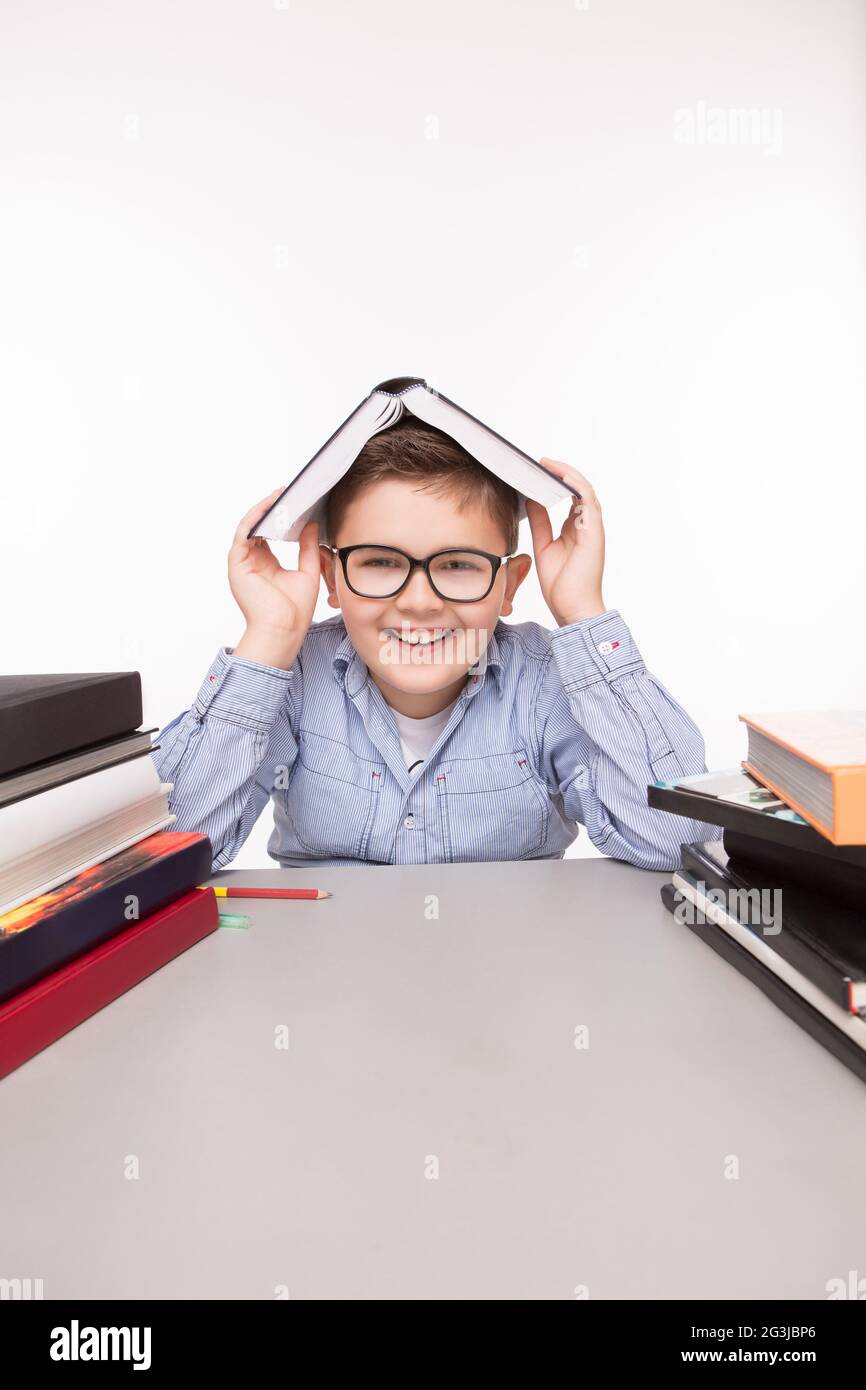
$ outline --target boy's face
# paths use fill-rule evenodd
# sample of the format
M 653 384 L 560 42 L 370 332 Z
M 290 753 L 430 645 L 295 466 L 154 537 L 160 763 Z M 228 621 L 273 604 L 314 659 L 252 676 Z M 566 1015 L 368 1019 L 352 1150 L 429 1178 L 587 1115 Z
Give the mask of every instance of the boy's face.
M 322 547 L 320 557 L 330 606 L 342 610 L 348 636 L 389 706 L 408 716 L 421 719 L 440 711 L 460 694 L 469 670 L 486 646 L 498 619 L 511 613 L 513 597 L 532 565 L 529 555 L 514 556 L 501 565 L 488 596 L 476 602 L 450 602 L 436 595 L 425 573 L 416 567 L 402 591 L 392 598 L 359 597 L 347 586 L 339 557 Z M 452 498 L 415 490 L 413 483 L 393 478 L 374 484 L 357 497 L 347 510 L 333 543 L 341 547 L 355 544 L 393 546 L 421 560 L 440 550 L 465 547 L 502 556 L 507 544 L 501 528 L 480 504 L 474 502 L 459 513 Z M 421 636 L 438 639 L 414 646 L 400 638 Z

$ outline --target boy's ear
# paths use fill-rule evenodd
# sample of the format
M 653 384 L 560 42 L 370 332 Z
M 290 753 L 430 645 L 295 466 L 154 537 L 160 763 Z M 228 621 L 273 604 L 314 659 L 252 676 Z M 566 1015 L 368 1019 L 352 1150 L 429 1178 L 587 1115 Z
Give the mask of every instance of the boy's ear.
M 340 602 L 336 592 L 335 571 L 338 558 L 322 544 L 319 548 L 321 574 L 327 588 L 328 594 L 327 601 L 330 607 L 340 609 Z
M 501 611 L 501 616 L 507 616 L 512 612 L 514 595 L 526 578 L 532 566 L 532 558 L 527 554 L 519 554 L 509 558 L 507 562 L 505 594 Z

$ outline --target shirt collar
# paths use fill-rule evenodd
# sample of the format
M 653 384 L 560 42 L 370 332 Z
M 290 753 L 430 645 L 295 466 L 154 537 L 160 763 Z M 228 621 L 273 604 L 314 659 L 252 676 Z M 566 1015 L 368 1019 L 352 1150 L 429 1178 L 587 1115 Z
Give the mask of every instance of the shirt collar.
M 488 668 L 492 673 L 497 690 L 501 694 L 503 677 L 503 655 L 501 641 L 497 641 L 497 633 L 502 633 L 503 627 L 500 619 L 491 634 L 487 645 L 469 671 L 469 679 L 465 688 L 465 694 L 468 699 L 482 687 Z M 345 634 L 332 658 L 332 667 L 335 680 L 343 683 L 347 694 L 354 695 L 363 687 L 367 677 L 367 668 L 355 651 L 348 633 Z

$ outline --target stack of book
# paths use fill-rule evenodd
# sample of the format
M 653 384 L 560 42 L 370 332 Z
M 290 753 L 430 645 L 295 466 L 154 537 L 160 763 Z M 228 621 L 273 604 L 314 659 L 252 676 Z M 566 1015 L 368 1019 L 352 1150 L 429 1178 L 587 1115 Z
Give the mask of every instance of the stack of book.
M 212 845 L 207 836 L 167 830 L 174 818 L 169 809 L 170 784 L 161 783 L 152 757 L 151 730 L 142 729 L 141 679 L 138 672 L 0 677 L 0 1078 L 218 926 L 215 894 L 197 888 L 212 871 Z
M 648 805 L 721 828 L 723 837 L 682 846 L 680 868 L 661 890 L 663 901 L 676 918 L 762 989 L 777 1005 L 866 1081 L 866 713 L 740 715 L 748 729 L 748 755 L 740 768 L 653 784 L 648 789 Z

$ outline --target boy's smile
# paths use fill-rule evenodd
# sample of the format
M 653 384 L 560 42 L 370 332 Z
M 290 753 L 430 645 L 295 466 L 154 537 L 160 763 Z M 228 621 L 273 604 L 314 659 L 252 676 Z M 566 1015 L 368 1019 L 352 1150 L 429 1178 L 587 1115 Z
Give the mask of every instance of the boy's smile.
M 423 718 L 439 712 L 456 699 L 466 682 L 468 672 L 485 649 L 498 619 L 512 611 L 513 596 L 532 565 L 529 555 L 512 556 L 498 571 L 489 594 L 478 602 L 447 601 L 435 592 L 422 568 L 414 569 L 402 590 L 390 598 L 363 598 L 351 591 L 337 556 L 322 546 L 320 556 L 330 606 L 341 609 L 349 637 L 387 703 L 408 717 Z M 433 494 L 402 479 L 386 478 L 368 487 L 348 506 L 333 545 L 390 545 L 421 559 L 441 550 L 465 548 L 502 556 L 505 552 L 505 538 L 500 527 L 483 506 L 474 502 L 459 512 L 450 496 Z
M 384 629 L 382 634 L 383 638 L 393 639 L 399 642 L 401 646 L 408 646 L 412 648 L 423 648 L 426 655 L 431 655 L 437 649 L 437 645 L 443 642 L 449 635 L 455 636 L 460 629 L 454 628 L 437 629 L 423 628 L 412 628 L 405 624 L 400 631 L 389 628 Z

